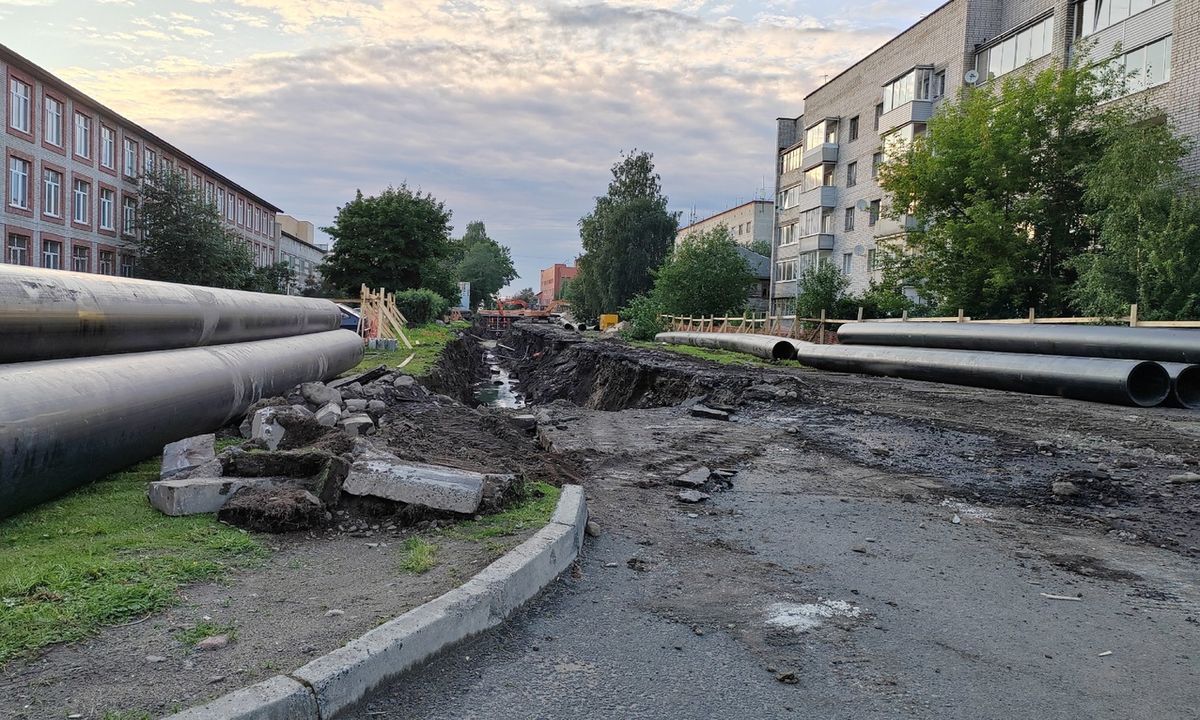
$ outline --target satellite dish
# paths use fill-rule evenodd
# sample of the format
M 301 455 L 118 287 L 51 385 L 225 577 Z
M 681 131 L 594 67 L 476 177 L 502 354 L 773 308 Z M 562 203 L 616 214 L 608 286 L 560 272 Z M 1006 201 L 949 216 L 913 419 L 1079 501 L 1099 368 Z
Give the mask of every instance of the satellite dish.
M 974 85 L 979 79 L 979 73 L 975 69 L 971 69 L 966 72 L 964 76 L 964 80 L 967 84 Z
M 856 208 L 860 211 L 865 211 L 869 209 L 869 205 L 868 201 L 864 199 L 860 199 L 856 204 Z
M 863 256 L 866 252 L 865 246 L 861 244 L 857 244 L 853 249 L 853 253 L 857 256 Z

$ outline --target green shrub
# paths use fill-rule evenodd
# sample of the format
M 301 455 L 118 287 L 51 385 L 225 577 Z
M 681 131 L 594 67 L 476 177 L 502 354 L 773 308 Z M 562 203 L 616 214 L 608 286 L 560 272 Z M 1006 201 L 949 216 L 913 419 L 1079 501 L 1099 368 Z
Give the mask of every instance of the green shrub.
M 396 301 L 397 307 L 410 324 L 419 325 L 428 323 L 445 315 L 449 308 L 449 302 L 438 293 L 427 289 L 413 289 L 396 293 Z
M 624 338 L 631 340 L 653 340 L 655 335 L 665 329 L 665 323 L 660 319 L 661 305 L 654 297 L 652 293 L 644 293 L 634 297 L 627 306 L 620 311 L 620 317 L 629 323 L 628 328 L 621 333 Z

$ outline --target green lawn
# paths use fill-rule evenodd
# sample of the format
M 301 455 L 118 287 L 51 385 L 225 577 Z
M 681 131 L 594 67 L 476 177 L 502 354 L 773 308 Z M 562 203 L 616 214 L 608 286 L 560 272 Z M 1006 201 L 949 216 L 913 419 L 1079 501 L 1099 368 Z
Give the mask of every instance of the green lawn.
M 167 517 L 151 507 L 146 498 L 146 483 L 158 478 L 161 462 L 157 457 L 0 523 L 0 666 L 18 656 L 54 643 L 81 639 L 106 626 L 136 620 L 177 602 L 177 590 L 186 583 L 219 578 L 231 568 L 253 564 L 266 553 L 250 535 L 217 522 L 213 516 Z
M 547 523 L 552 515 L 559 499 L 560 489 L 544 482 L 538 482 L 532 486 L 522 501 L 499 513 L 483 516 L 479 519 L 460 523 L 440 531 L 449 537 L 460 540 L 481 541 L 499 537 L 514 535 L 530 527 L 539 527 Z
M 647 341 L 630 341 L 631 345 L 635 347 L 673 352 L 723 364 L 744 365 L 754 367 L 802 367 L 800 363 L 794 360 L 770 361 L 746 354 L 726 350 L 702 348 L 686 345 L 661 344 L 657 342 Z
M 397 351 L 379 351 L 367 350 L 362 361 L 344 375 L 350 375 L 360 373 L 383 364 L 394 369 L 411 354 L 415 354 L 414 359 L 400 371 L 415 376 L 424 375 L 437 361 L 445 345 L 454 339 L 456 331 L 468 329 L 471 325 L 463 320 L 443 326 L 432 323 L 408 328 L 405 333 L 414 347 L 411 351 L 401 343 Z

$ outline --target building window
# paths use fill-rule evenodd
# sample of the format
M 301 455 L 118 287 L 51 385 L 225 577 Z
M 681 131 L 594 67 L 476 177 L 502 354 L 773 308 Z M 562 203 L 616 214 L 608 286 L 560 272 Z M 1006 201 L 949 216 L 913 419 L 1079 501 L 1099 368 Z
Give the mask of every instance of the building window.
M 61 217 L 62 184 L 63 177 L 61 172 L 44 168 L 43 173 L 44 188 L 43 197 L 43 213 L 48 216 L 55 217 Z
M 857 140 L 859 136 L 859 116 L 855 116 L 850 119 L 848 131 L 849 135 L 848 140 L 851 141 Z
M 798 223 L 793 223 L 780 228 L 779 246 L 783 246 L 790 245 L 798 242 L 800 225 Z
M 75 180 L 73 186 L 73 214 L 72 218 L 75 223 L 84 224 L 88 224 L 90 200 L 90 184 L 82 180 Z
M 29 257 L 30 239 L 27 237 L 9 233 L 6 245 L 6 261 L 13 264 L 21 265 L 25 265 L 29 264 Z
M 123 169 L 124 173 L 127 177 L 136 177 L 137 173 L 137 143 L 126 138 L 123 143 L 124 159 L 124 165 Z
M 60 241 L 48 240 L 42 240 L 42 267 L 50 269 L 61 269 L 61 260 L 62 244 Z
M 113 275 L 115 271 L 115 252 L 102 250 L 98 252 L 98 272 L 105 275 Z
M 879 169 L 883 162 L 883 152 L 875 152 L 872 157 L 872 161 L 871 178 L 877 178 Z
M 144 151 L 143 170 L 146 174 L 150 174 L 155 171 L 157 162 L 157 153 L 153 150 L 146 148 Z
M 239 226 L 245 227 L 246 223 L 246 206 L 245 201 L 240 197 L 237 202 L 237 222 Z
M 805 172 L 803 184 L 805 191 L 813 189 L 822 186 L 832 186 L 834 183 L 834 164 L 821 164 Z
M 991 79 L 1005 74 L 1050 53 L 1053 44 L 1054 18 L 1051 16 L 1010 36 L 998 43 L 978 52 L 976 56 L 976 70 L 981 78 Z
M 63 143 L 63 103 L 54 98 L 47 96 L 44 98 L 45 110 L 45 117 L 44 138 L 50 144 L 61 147 Z
M 783 190 L 779 194 L 778 201 L 778 205 L 781 210 L 785 210 L 798 206 L 803 189 L 802 185 L 796 185 Z
M 136 230 L 136 222 L 137 202 L 135 198 L 127 197 L 122 198 L 123 205 L 122 209 L 123 213 L 123 232 L 128 235 L 133 235 Z
M 111 169 L 115 169 L 115 131 L 111 128 L 101 125 L 101 155 L 100 162 L 102 167 Z
M 855 210 L 852 206 L 845 209 L 844 226 L 844 231 L 850 231 L 854 230 L 855 214 Z
M 1168 0 L 1084 0 L 1075 4 L 1074 16 L 1075 20 L 1074 33 L 1076 37 L 1083 37 L 1104 29 L 1152 7 L 1163 3 Z
M 114 230 L 115 193 L 112 189 L 101 188 L 99 192 L 99 225 L 101 229 L 110 230 Z
M 803 147 L 798 147 L 783 154 L 782 159 L 781 174 L 799 169 L 802 163 Z
M 215 194 L 215 190 L 213 182 L 205 182 L 204 197 L 206 203 L 210 205 L 214 204 Z
M 867 258 L 868 270 L 872 272 L 878 270 L 878 258 L 876 249 L 872 248 L 867 251 Z
M 72 249 L 72 269 L 76 272 L 90 272 L 90 248 L 83 246 L 74 246 Z
M 800 222 L 798 223 L 802 236 L 806 236 L 818 234 L 827 234 L 833 232 L 833 210 L 825 208 L 815 208 L 802 213 Z
M 946 70 L 942 70 L 935 73 L 933 77 L 932 94 L 932 98 L 940 98 L 945 94 L 946 86 Z
M 833 119 L 825 119 L 808 128 L 806 131 L 804 147 L 811 150 L 822 144 L 835 144 L 838 142 L 837 135 L 837 120 Z
M 15 78 L 10 78 L 10 125 L 13 129 L 26 133 L 31 133 L 30 103 L 31 99 L 31 85 Z
M 852 270 L 852 253 L 842 253 L 842 259 L 841 270 L 844 275 L 850 275 Z
M 847 165 L 847 170 L 846 187 L 854 187 L 857 182 L 857 162 L 852 162 Z
M 884 113 L 913 101 L 930 100 L 931 82 L 933 71 L 931 67 L 918 67 L 883 87 L 883 100 L 882 109 Z
M 1115 57 L 1108 62 L 1106 66 L 1115 71 L 1123 85 L 1120 89 L 1122 95 L 1133 94 L 1170 80 L 1170 62 L 1172 37 L 1168 36 L 1155 42 Z
M 217 205 L 218 213 L 223 215 L 225 210 L 225 192 L 223 188 L 217 188 Z
M 869 226 L 874 227 L 877 223 L 880 217 L 881 201 L 877 199 L 870 202 Z
M 81 113 L 75 113 L 74 155 L 85 158 L 90 158 L 91 128 L 91 118 Z
M 16 208 L 29 209 L 29 178 L 31 165 L 29 161 L 16 157 L 9 157 L 9 205 Z
M 119 255 L 120 265 L 120 275 L 123 277 L 133 277 L 133 257 L 131 254 L 123 253 Z
M 781 282 L 792 281 L 796 279 L 797 272 L 797 262 L 794 258 L 789 260 L 781 261 L 776 263 L 776 281 Z

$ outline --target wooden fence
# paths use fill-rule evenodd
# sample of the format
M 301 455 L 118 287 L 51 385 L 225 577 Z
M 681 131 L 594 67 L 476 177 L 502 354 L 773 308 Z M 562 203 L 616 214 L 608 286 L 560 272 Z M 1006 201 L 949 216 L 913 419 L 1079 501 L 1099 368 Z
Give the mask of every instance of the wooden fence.
M 1138 306 L 1133 304 L 1127 317 L 1038 317 L 1032 307 L 1026 317 L 1009 319 L 972 319 L 961 311 L 955 316 L 933 317 L 909 317 L 906 311 L 898 318 L 863 319 L 863 308 L 859 308 L 855 319 L 829 318 L 824 310 L 819 317 L 798 317 L 794 315 L 777 315 L 750 313 L 731 317 L 702 316 L 698 317 L 666 315 L 661 316 L 673 331 L 767 334 L 809 340 L 823 345 L 828 338 L 826 333 L 834 331 L 829 326 L 861 322 L 948 322 L 965 323 L 1032 324 L 1118 324 L 1139 327 L 1199 328 L 1200 321 L 1144 321 L 1138 319 Z

